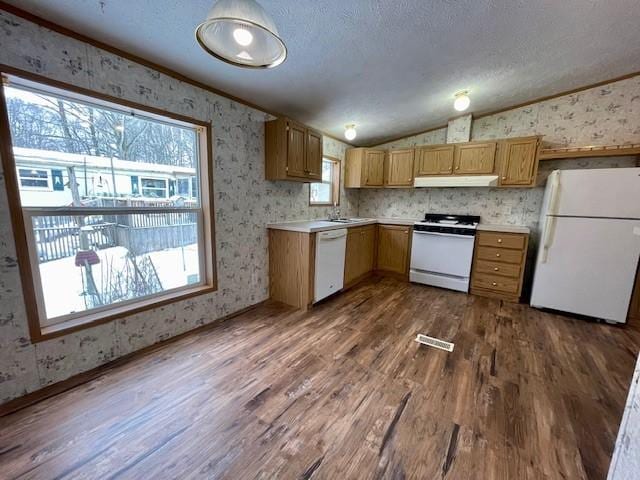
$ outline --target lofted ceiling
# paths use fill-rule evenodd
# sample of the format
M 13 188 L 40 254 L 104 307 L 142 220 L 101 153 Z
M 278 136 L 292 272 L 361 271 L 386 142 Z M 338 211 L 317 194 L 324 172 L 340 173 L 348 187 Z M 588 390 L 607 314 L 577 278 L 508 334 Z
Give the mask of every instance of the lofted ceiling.
M 472 102 L 469 110 L 477 115 L 640 70 L 640 1 L 631 0 L 258 0 L 274 19 L 290 53 L 285 63 L 273 70 L 250 70 L 232 67 L 207 55 L 196 43 L 193 31 L 212 5 L 211 0 L 9 0 L 11 4 L 66 27 L 179 72 L 187 76 L 272 111 L 280 112 L 340 138 L 346 124 L 355 123 L 359 134 L 353 144 L 368 145 L 444 124 L 457 113 L 452 107 L 454 92 L 469 89 Z

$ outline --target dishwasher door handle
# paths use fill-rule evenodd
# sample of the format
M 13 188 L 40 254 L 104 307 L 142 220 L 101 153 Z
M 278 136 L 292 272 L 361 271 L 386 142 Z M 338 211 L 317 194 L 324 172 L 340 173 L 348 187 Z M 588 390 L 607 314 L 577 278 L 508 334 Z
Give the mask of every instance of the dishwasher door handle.
M 453 234 L 436 232 L 432 232 L 420 231 L 414 230 L 413 233 L 416 234 L 427 235 L 444 236 L 448 237 L 465 238 L 474 239 L 475 235 Z
M 320 232 L 318 236 L 319 240 L 323 241 L 339 239 L 344 237 L 348 234 L 346 229 L 338 229 L 336 230 L 330 231 Z

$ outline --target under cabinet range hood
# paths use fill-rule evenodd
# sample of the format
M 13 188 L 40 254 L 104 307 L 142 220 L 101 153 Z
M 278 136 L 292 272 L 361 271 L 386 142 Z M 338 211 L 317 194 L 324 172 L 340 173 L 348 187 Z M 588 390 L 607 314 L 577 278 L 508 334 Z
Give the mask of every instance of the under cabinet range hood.
M 498 176 L 494 175 L 471 175 L 467 176 L 459 175 L 453 176 L 416 177 L 414 180 L 414 187 L 489 187 L 498 186 Z

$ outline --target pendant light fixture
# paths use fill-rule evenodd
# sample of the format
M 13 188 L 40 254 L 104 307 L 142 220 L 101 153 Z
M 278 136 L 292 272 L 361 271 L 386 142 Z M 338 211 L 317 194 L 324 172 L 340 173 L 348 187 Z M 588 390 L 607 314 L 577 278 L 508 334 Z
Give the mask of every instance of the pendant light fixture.
M 286 59 L 287 53 L 286 47 L 280 38 L 274 22 L 262 7 L 254 0 L 218 0 L 209 12 L 205 21 L 196 28 L 196 38 L 201 47 L 208 53 L 221 60 L 236 66 L 251 68 L 273 68 L 282 63 Z
M 355 139 L 357 135 L 355 124 L 350 124 L 352 125 L 347 125 L 345 129 L 344 135 L 347 140 L 351 141 Z
M 469 107 L 470 103 L 470 99 L 468 95 L 468 91 L 464 90 L 464 91 L 457 92 L 454 96 L 455 97 L 454 104 L 454 108 L 458 111 L 464 111 Z

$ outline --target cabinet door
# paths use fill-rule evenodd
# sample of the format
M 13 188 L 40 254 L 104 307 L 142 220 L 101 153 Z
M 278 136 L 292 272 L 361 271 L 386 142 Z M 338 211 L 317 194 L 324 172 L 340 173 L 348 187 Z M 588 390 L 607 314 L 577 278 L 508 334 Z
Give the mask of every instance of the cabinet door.
M 404 149 L 402 150 L 394 150 L 390 151 L 386 158 L 385 165 L 385 185 L 392 186 L 413 186 L 414 155 L 414 149 Z
M 380 270 L 401 274 L 403 275 L 407 273 L 410 235 L 410 227 L 404 226 L 379 225 L 378 230 L 378 244 L 377 267 Z
M 350 228 L 347 235 L 344 279 L 344 285 L 347 286 L 360 276 L 361 265 L 362 235 L 360 229 L 356 228 Z
M 361 235 L 362 237 L 361 242 L 361 267 L 360 271 L 362 276 L 367 273 L 373 271 L 375 264 L 376 238 L 376 228 L 374 224 L 370 226 L 362 227 Z
M 416 165 L 415 176 L 444 175 L 449 175 L 453 173 L 454 153 L 454 145 L 449 146 L 429 147 L 424 147 L 419 150 Z
M 315 180 L 322 180 L 322 168 L 323 142 L 322 135 L 316 131 L 307 128 L 306 141 L 307 139 L 306 150 L 306 167 L 308 178 Z
M 489 142 L 487 143 L 475 143 L 455 145 L 455 164 L 454 174 L 490 174 L 494 172 L 496 142 Z
M 305 146 L 306 142 L 306 128 L 302 125 L 289 121 L 288 124 L 287 147 L 287 175 L 297 177 L 305 177 L 307 176 L 305 164 L 306 164 Z
M 500 142 L 499 147 L 499 157 L 501 165 L 501 172 L 500 185 L 505 186 L 531 186 L 535 184 L 535 178 L 537 173 L 539 137 L 528 137 L 530 138 L 508 139 Z
M 384 167 L 385 151 L 366 151 L 364 157 L 363 164 L 364 186 L 383 186 L 384 182 Z

